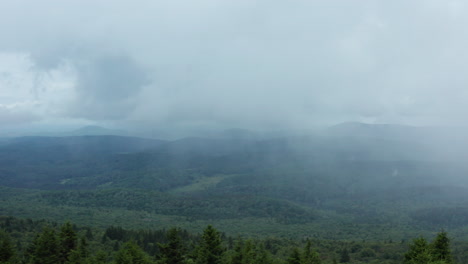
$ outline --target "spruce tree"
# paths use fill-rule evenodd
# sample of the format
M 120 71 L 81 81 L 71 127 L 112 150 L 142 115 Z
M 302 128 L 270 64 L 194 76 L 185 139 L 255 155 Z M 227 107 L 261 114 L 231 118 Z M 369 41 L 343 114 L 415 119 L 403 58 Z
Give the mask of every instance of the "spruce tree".
M 340 263 L 346 263 L 350 262 L 351 258 L 350 257 L 349 252 L 347 248 L 345 248 L 341 251 L 340 258 Z
M 257 246 L 257 250 L 255 262 L 257 264 L 271 264 L 272 262 L 270 255 L 265 248 L 263 244 L 261 244 Z
M 104 251 L 101 250 L 97 252 L 96 253 L 91 259 L 90 263 L 95 264 L 105 264 L 109 262 L 107 262 L 108 256 L 108 254 Z
M 77 248 L 71 251 L 68 257 L 68 261 L 65 263 L 70 264 L 83 264 L 88 263 L 88 252 L 86 238 L 82 237 L 79 242 Z
M 75 230 L 74 231 L 72 224 L 69 222 L 67 222 L 61 226 L 59 235 L 60 251 L 60 263 L 64 263 L 68 261 L 70 253 L 77 248 L 77 236 Z
M 296 247 L 294 247 L 293 250 L 287 260 L 287 264 L 301 264 L 301 255 L 298 248 Z
M 420 237 L 415 239 L 414 239 L 412 243 L 409 245 L 409 249 L 407 253 L 405 253 L 404 258 L 404 263 L 407 264 L 425 264 L 430 263 L 431 259 L 431 254 L 429 246 L 425 238 Z
M 165 244 L 157 244 L 160 252 L 160 263 L 165 264 L 180 264 L 185 263 L 185 257 L 186 251 L 181 238 L 179 234 L 180 230 L 176 228 L 170 228 L 166 234 L 166 238 L 168 242 Z
M 196 262 L 198 264 L 218 264 L 222 263 L 222 258 L 225 251 L 222 245 L 221 236 L 219 232 L 214 228 L 210 225 L 208 225 L 203 234 L 197 251 Z
M 30 249 L 31 253 L 32 262 L 39 264 L 55 264 L 60 263 L 59 252 L 60 254 L 58 239 L 55 231 L 49 227 L 45 227 L 40 235 L 36 237 L 32 244 L 32 248 Z
M 131 241 L 129 241 L 122 246 L 117 253 L 115 257 L 115 263 L 118 264 L 147 264 L 151 263 L 148 256 L 146 254 L 135 242 Z
M 250 239 L 249 239 L 245 241 L 243 248 L 243 258 L 244 258 L 242 263 L 254 263 L 256 259 L 256 248 L 254 242 Z
M 236 242 L 234 248 L 234 252 L 231 259 L 231 264 L 243 264 L 243 252 L 244 254 L 243 247 L 243 241 L 240 237 Z
M 442 232 L 438 233 L 437 237 L 434 240 L 430 245 L 431 255 L 433 260 L 438 261 L 442 261 L 447 264 L 449 264 L 453 263 L 453 261 L 450 249 L 450 240 L 448 237 L 446 232 L 442 231 Z
M 304 264 L 321 264 L 321 260 L 319 255 L 316 251 L 312 249 L 311 241 L 308 238 L 306 245 L 305 245 L 302 259 Z
M 15 256 L 15 250 L 13 245 L 9 236 L 5 231 L 0 230 L 0 263 L 8 262 L 10 260 Z

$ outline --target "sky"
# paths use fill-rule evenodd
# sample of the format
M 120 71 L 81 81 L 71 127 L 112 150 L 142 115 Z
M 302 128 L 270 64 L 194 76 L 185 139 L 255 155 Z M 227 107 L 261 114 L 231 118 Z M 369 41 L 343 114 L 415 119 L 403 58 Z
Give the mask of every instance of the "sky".
M 60 129 L 92 124 L 118 128 L 175 130 L 241 128 L 262 130 L 307 129 L 350 121 L 412 125 L 467 125 L 468 103 L 468 7 L 465 1 L 449 0 L 352 0 L 294 0 L 288 1 L 266 0 L 145 0 L 129 1 L 107 0 L 0 0 L 0 131 Z

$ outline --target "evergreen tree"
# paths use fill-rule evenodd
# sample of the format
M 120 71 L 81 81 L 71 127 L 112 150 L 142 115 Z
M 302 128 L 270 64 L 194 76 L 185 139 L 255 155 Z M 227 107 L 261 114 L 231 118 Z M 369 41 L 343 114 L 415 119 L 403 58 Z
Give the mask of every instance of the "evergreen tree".
M 64 263 L 68 261 L 70 253 L 77 248 L 77 237 L 76 233 L 73 228 L 72 224 L 70 222 L 66 222 L 66 223 L 62 225 L 60 231 L 59 235 L 60 249 L 60 263 Z
M 59 245 L 58 241 L 57 236 L 54 230 L 48 227 L 45 227 L 40 235 L 36 237 L 32 244 L 32 248 L 30 249 L 32 262 L 36 264 L 55 264 L 60 263 L 59 258 Z
M 425 264 L 430 263 L 431 259 L 431 254 L 428 243 L 427 243 L 426 239 L 425 239 L 421 237 L 413 240 L 413 241 L 409 246 L 409 248 L 408 252 L 404 255 L 404 263 L 407 264 Z
M 87 259 L 82 257 L 78 250 L 72 250 L 69 255 L 69 260 L 65 263 L 70 264 L 84 264 L 88 263 L 88 261 Z
M 203 234 L 201 238 L 200 244 L 197 251 L 196 262 L 198 264 L 217 264 L 222 263 L 222 257 L 225 251 L 225 250 L 222 246 L 221 236 L 219 232 L 214 228 L 210 225 L 208 225 Z
M 231 259 L 231 264 L 243 264 L 243 252 L 244 254 L 243 247 L 243 241 L 240 237 L 236 242 L 234 247 L 234 251 L 233 255 Z
M 79 252 L 81 257 L 85 258 L 89 257 L 88 244 L 87 239 L 84 237 L 83 236 L 80 240 L 80 244 L 79 242 L 77 250 Z
M 104 264 L 108 263 L 107 261 L 108 257 L 107 253 L 101 250 L 100 250 L 92 257 L 90 263 L 95 264 Z
M 186 251 L 179 234 L 180 230 L 176 228 L 170 228 L 166 234 L 167 242 L 166 244 L 157 244 L 160 251 L 160 263 L 165 264 L 178 264 L 185 263 L 185 256 Z
M 257 247 L 257 251 L 255 263 L 258 264 L 271 264 L 272 262 L 272 261 L 269 254 L 263 245 L 264 244 L 262 244 Z
M 243 259 L 242 263 L 255 263 L 257 254 L 254 242 L 250 239 L 249 239 L 245 241 L 243 248 Z
M 270 264 L 271 262 L 270 256 L 263 245 L 256 243 L 251 239 L 244 241 L 239 238 L 236 242 L 234 247 L 234 251 L 231 257 L 230 264 Z
M 6 262 L 12 259 L 15 255 L 15 250 L 10 238 L 8 234 L 0 229 L 0 263 Z
M 347 248 L 345 248 L 341 251 L 340 258 L 340 263 L 346 263 L 350 262 L 351 259 L 350 258 L 349 252 Z
M 291 253 L 287 260 L 287 264 L 300 264 L 302 263 L 301 259 L 301 255 L 298 248 L 296 246 Z
M 316 251 L 312 249 L 311 241 L 308 239 L 304 249 L 303 255 L 302 259 L 304 264 L 321 264 L 321 260 L 319 255 Z
M 83 264 L 88 262 L 88 252 L 86 238 L 82 237 L 79 242 L 77 247 L 78 248 L 71 251 L 68 258 L 67 264 Z
M 131 241 L 129 241 L 122 246 L 116 254 L 115 259 L 115 263 L 118 264 L 147 264 L 151 263 L 148 256 L 146 254 L 135 242 Z
M 431 255 L 433 260 L 438 261 L 442 261 L 445 263 L 449 264 L 453 263 L 453 261 L 450 249 L 450 241 L 448 237 L 446 232 L 442 232 L 438 233 L 437 237 L 434 240 L 430 245 Z

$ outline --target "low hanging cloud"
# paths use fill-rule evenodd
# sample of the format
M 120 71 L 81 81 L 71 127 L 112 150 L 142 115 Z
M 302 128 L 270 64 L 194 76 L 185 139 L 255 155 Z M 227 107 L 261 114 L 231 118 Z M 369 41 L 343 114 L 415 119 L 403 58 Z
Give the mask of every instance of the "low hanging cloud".
M 28 54 L 32 65 L 27 71 L 43 74 L 71 69 L 73 77 L 65 80 L 57 77 L 47 84 L 36 85 L 36 96 L 45 110 L 39 114 L 44 119 L 55 117 L 87 120 L 97 122 L 139 123 L 154 127 L 165 126 L 249 127 L 262 128 L 291 127 L 297 128 L 348 121 L 415 124 L 466 124 L 468 92 L 465 65 L 468 58 L 467 7 L 464 2 L 455 0 L 377 1 L 346 2 L 342 1 L 268 1 L 264 0 L 136 1 L 33 1 L 0 2 L 0 53 Z M 4 87 L 5 93 L 14 93 L 13 88 Z M 68 88 L 52 89 L 50 85 Z
M 95 58 L 76 65 L 76 72 L 77 80 L 75 88 L 77 95 L 74 102 L 69 111 L 71 117 L 86 118 L 92 120 L 97 120 L 120 119 L 124 118 L 133 111 L 138 103 L 137 96 L 145 85 L 150 84 L 150 80 L 145 71 L 127 57 L 115 56 L 109 56 L 105 57 Z
M 30 123 L 32 122 L 41 120 L 41 117 L 30 112 L 12 109 L 12 108 L 0 105 L 0 122 L 3 126 L 14 125 L 18 125 Z

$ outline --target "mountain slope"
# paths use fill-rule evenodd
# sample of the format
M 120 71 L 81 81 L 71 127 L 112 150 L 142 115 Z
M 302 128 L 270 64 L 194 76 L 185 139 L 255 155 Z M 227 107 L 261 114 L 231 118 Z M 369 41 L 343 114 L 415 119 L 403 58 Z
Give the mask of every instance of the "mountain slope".
M 173 141 L 164 141 L 114 136 L 63 137 L 59 138 L 33 137 L 12 139 L 0 147 L 0 185 L 5 187 L 2 199 L 7 202 L 0 210 L 15 213 L 20 203 L 50 208 L 73 208 L 78 211 L 89 209 L 104 208 L 110 212 L 122 210 L 143 212 L 173 217 L 182 223 L 193 221 L 229 221 L 251 219 L 252 223 L 271 220 L 271 225 L 317 225 L 327 229 L 345 225 L 356 225 L 359 231 L 372 225 L 377 229 L 390 224 L 395 232 L 401 223 L 411 230 L 423 227 L 430 231 L 448 224 L 455 228 L 463 228 L 460 221 L 445 221 L 430 217 L 432 208 L 437 212 L 445 212 L 455 216 L 463 215 L 468 207 L 467 182 L 464 178 L 468 171 L 464 164 L 435 159 L 427 145 L 400 137 L 387 136 L 383 138 L 358 135 L 340 135 L 335 134 L 258 140 L 250 138 L 189 138 Z M 16 195 L 11 188 L 33 189 L 29 195 Z M 454 212 L 460 207 L 460 215 Z

